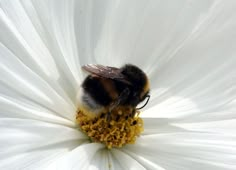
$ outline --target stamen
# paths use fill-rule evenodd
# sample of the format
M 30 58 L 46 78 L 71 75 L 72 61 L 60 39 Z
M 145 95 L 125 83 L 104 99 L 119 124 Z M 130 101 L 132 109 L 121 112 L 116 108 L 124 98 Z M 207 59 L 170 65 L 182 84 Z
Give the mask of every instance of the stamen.
M 95 142 L 99 142 L 103 143 L 110 149 L 113 147 L 121 147 L 125 145 L 126 144 L 134 144 L 136 140 L 136 136 L 137 138 L 143 131 L 143 121 L 139 116 L 139 111 L 126 107 L 118 107 L 120 108 L 113 109 L 111 113 L 110 112 L 110 117 L 111 118 L 107 119 L 107 114 L 109 113 L 101 113 L 98 117 L 92 118 L 86 115 L 87 114 L 79 110 L 77 113 L 76 119 L 82 130 L 84 132 L 88 135 L 91 140 Z

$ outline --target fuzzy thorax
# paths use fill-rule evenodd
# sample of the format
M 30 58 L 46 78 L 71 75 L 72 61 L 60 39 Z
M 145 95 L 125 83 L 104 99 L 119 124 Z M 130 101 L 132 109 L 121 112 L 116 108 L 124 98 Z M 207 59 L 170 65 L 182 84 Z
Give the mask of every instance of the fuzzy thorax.
M 126 144 L 131 144 L 135 143 L 136 139 L 136 137 L 140 135 L 143 130 L 143 121 L 139 116 L 139 112 L 130 108 L 126 107 L 118 107 L 112 111 L 109 117 L 108 117 L 107 113 L 102 113 L 96 117 L 92 118 L 88 116 L 86 116 L 87 114 L 80 110 L 77 113 L 76 119 L 81 128 L 83 132 L 87 134 L 92 141 L 97 142 L 104 143 L 109 149 L 113 147 L 121 147 L 125 145 Z

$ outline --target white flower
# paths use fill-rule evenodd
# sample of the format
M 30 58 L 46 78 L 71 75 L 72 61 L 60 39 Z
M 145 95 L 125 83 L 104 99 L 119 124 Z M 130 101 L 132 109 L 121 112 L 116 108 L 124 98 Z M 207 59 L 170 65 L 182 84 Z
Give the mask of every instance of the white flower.
M 235 86 L 236 80 L 236 1 L 203 1 L 184 0 L 178 1 L 166 1 L 144 0 L 136 1 L 46 0 L 1 0 L 0 6 L 0 169 L 14 170 L 23 169 L 70 169 L 91 170 L 98 169 L 105 170 L 133 169 L 200 170 L 236 169 L 236 90 Z M 76 103 L 75 99 L 78 88 L 84 77 L 80 67 L 88 63 L 99 63 L 104 65 L 119 66 L 125 63 L 136 64 L 146 71 L 150 78 L 152 87 L 151 100 L 146 110 L 141 114 L 144 118 L 145 130 L 134 145 L 128 145 L 120 149 L 107 150 L 102 144 L 90 143 L 89 139 L 76 128 L 75 120 Z

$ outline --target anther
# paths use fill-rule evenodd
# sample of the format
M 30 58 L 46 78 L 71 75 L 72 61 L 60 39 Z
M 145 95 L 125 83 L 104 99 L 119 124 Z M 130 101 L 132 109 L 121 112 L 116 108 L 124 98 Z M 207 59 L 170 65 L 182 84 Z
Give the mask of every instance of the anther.
M 77 113 L 76 119 L 82 131 L 87 134 L 90 139 L 95 142 L 99 142 L 103 143 L 110 149 L 113 147 L 121 147 L 127 144 L 131 144 L 135 143 L 136 139 L 141 133 L 143 130 L 143 122 L 141 118 L 137 116 L 139 116 L 139 111 L 131 111 L 130 108 L 126 108 L 122 107 L 123 108 L 118 108 L 114 109 L 109 113 L 101 113 L 98 117 L 94 118 L 91 118 L 87 116 L 87 114 L 79 110 Z M 107 121 L 107 116 L 109 117 L 109 121 Z

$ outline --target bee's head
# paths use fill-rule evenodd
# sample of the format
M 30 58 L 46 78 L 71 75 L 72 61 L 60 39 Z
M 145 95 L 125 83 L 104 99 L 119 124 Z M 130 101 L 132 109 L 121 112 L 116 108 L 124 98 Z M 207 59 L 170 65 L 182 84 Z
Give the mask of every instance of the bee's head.
M 124 76 L 125 74 L 126 79 L 130 81 L 131 85 L 132 95 L 131 93 L 130 104 L 136 107 L 137 105 L 148 97 L 151 97 L 148 95 L 150 90 L 149 83 L 149 81 L 146 75 L 141 69 L 136 66 L 129 64 L 127 64 L 120 69 L 122 70 L 121 72 Z

